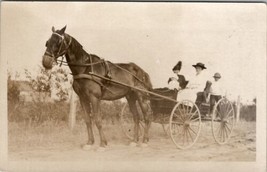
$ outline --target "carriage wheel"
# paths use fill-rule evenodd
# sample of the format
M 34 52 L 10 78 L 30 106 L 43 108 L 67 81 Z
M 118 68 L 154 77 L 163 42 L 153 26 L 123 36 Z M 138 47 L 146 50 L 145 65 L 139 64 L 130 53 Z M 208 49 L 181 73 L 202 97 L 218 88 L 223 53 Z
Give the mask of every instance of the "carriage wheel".
M 194 102 L 188 100 L 184 100 L 176 104 L 171 113 L 169 124 L 169 130 L 172 141 L 173 141 L 177 148 L 184 149 L 191 148 L 189 147 L 193 146 L 199 136 L 201 128 L 201 115 L 199 110 L 195 103 L 192 103 Z
M 228 142 L 230 138 L 231 134 L 233 130 L 234 122 L 234 110 L 233 106 L 230 101 L 225 98 L 221 98 L 216 104 L 213 111 L 212 118 L 212 130 L 213 136 L 215 140 L 218 144 L 224 144 Z
M 125 104 L 122 109 L 120 115 L 120 122 L 122 130 L 126 137 L 132 140 L 134 139 L 134 123 L 133 116 L 130 110 L 128 103 L 125 103 Z M 139 133 L 138 131 L 139 138 L 143 137 L 144 133 L 144 124 L 141 116 L 140 118 L 139 129 Z M 140 108 L 138 108 L 138 113 L 141 114 L 140 112 L 141 112 Z M 139 107 L 138 105 L 137 107 Z

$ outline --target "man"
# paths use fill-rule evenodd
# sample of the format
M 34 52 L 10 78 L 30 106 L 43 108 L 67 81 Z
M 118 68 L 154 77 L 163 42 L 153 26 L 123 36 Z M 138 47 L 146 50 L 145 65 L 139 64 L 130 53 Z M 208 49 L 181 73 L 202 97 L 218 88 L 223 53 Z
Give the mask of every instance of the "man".
M 196 102 L 197 106 L 201 102 L 197 100 L 197 97 L 201 97 L 199 98 L 203 99 L 203 92 L 205 85 L 205 83 L 207 80 L 206 76 L 202 73 L 204 69 L 207 69 L 203 63 L 200 62 L 192 66 L 195 68 L 196 73 L 189 81 L 185 89 L 178 93 L 177 101 L 188 100 L 193 101 L 191 102 Z
M 225 95 L 221 85 L 221 81 L 220 83 L 219 81 L 221 77 L 221 74 L 219 73 L 215 73 L 213 77 L 214 79 L 215 80 L 211 83 L 210 94 L 210 112 L 211 114 L 214 108 L 215 103 L 219 101 L 222 97 L 224 95 Z
M 176 90 L 184 89 L 186 86 L 188 82 L 189 81 L 186 81 L 184 76 L 179 74 L 182 66 L 182 62 L 180 60 L 173 68 L 172 70 L 173 72 L 177 77 L 178 78 L 174 77 L 170 77 L 168 81 L 169 87 L 171 89 L 178 89 Z

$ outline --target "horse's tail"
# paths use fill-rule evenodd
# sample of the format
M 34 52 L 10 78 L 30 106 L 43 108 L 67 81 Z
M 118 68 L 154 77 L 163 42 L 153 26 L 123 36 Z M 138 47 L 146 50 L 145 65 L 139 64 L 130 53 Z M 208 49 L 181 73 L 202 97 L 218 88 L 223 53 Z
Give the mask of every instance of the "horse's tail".
M 136 77 L 141 80 L 147 90 L 152 90 L 153 88 L 149 75 L 140 67 L 134 63 L 130 63 L 130 64 L 133 68 L 135 72 Z

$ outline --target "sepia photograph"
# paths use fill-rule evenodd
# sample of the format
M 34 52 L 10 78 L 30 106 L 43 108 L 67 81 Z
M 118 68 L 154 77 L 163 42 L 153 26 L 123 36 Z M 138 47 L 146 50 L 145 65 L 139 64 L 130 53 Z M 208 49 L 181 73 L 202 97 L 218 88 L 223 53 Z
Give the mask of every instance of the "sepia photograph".
M 1 36 L 0 53 L 1 73 L 0 164 L 0 171 L 143 171 L 266 171 L 266 14 L 266 3 L 245 3 L 224 2 L 217 3 L 195 2 L 14 2 L 1 2 Z

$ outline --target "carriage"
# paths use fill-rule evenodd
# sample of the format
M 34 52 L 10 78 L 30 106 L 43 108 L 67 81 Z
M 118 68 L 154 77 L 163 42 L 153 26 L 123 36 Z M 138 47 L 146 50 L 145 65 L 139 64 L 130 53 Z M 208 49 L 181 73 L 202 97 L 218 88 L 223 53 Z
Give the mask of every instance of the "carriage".
M 196 141 L 199 136 L 201 128 L 201 121 L 206 120 L 211 120 L 213 136 L 218 144 L 225 144 L 229 139 L 233 129 L 234 119 L 234 112 L 232 104 L 225 97 L 217 102 L 211 116 L 205 116 L 206 105 L 201 102 L 198 106 L 193 102 L 188 100 L 176 101 L 176 95 L 179 93 L 174 90 L 162 89 L 153 89 L 149 76 L 141 67 L 133 63 L 112 63 L 103 59 L 96 55 L 87 53 L 79 42 L 69 34 L 65 33 L 66 26 L 59 30 L 55 30 L 52 26 L 52 35 L 45 44 L 46 48 L 42 61 L 43 66 L 48 70 L 53 68 L 54 64 L 67 65 L 71 70 L 73 77 L 73 88 L 79 97 L 81 105 L 84 110 L 84 120 L 87 127 L 88 141 L 82 148 L 86 150 L 91 149 L 94 142 L 94 135 L 92 127 L 93 121 L 98 129 L 100 138 L 100 148 L 107 146 L 107 141 L 103 132 L 100 105 L 100 100 L 116 100 L 126 96 L 128 102 L 123 108 L 121 114 L 121 125 L 126 136 L 132 139 L 135 144 L 138 140 L 139 136 L 143 135 L 143 145 L 147 144 L 149 137 L 148 131 L 150 126 L 150 118 L 153 113 L 153 121 L 163 125 L 168 124 L 168 128 L 171 138 L 177 147 L 184 149 L 191 147 Z M 142 125 L 142 119 L 139 123 L 139 117 L 144 120 L 144 132 L 138 128 Z M 128 103 L 131 109 L 131 116 L 127 111 Z M 133 124 L 133 117 L 135 122 L 135 130 L 130 126 Z M 142 109 L 142 113 L 138 109 L 138 105 Z M 63 60 L 58 60 L 61 56 Z M 63 61 L 64 57 L 67 61 Z
M 173 142 L 177 148 L 182 149 L 186 149 L 192 147 L 196 142 L 200 134 L 201 129 L 203 121 L 211 121 L 211 127 L 213 136 L 215 140 L 218 144 L 225 144 L 229 141 L 231 134 L 233 130 L 234 122 L 234 110 L 233 106 L 229 100 L 225 97 L 220 99 L 215 105 L 212 113 L 209 112 L 210 108 L 209 103 L 204 102 L 199 95 L 195 103 L 189 100 L 176 101 L 177 94 L 179 94 L 177 90 L 171 90 L 167 88 L 156 88 L 158 89 L 153 89 L 154 95 L 151 96 L 151 109 L 153 116 L 153 122 L 161 124 L 165 133 L 170 136 Z M 120 115 L 120 121 L 123 132 L 129 139 L 133 139 L 133 127 L 132 116 L 130 112 L 127 104 L 125 104 L 122 109 Z M 141 119 L 140 125 L 139 123 L 141 129 L 139 133 L 140 138 L 143 134 L 144 125 Z M 141 117 L 142 120 L 142 113 L 138 113 Z

